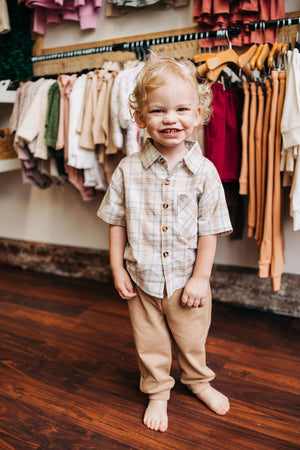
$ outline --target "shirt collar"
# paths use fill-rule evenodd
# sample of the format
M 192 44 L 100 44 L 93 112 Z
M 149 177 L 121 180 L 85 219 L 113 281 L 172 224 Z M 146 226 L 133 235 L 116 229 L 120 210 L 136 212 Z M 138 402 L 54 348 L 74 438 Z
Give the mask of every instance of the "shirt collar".
M 202 152 L 198 142 L 196 141 L 186 141 L 185 144 L 189 151 L 187 153 L 184 157 L 183 160 L 190 171 L 195 174 L 198 170 L 201 164 Z M 141 161 L 145 169 L 147 169 L 157 160 L 161 158 L 161 154 L 155 147 L 151 138 L 147 138 L 144 144 L 143 148 L 141 152 Z
M 161 158 L 161 154 L 160 153 L 155 147 L 151 138 L 147 138 L 147 139 L 144 144 L 140 156 L 141 154 L 141 160 L 143 165 L 145 169 L 148 169 L 154 162 L 160 158 Z
M 183 159 L 186 165 L 190 171 L 194 174 L 196 174 L 200 167 L 202 160 L 202 151 L 198 142 L 196 141 L 186 141 L 185 144 L 186 146 L 189 150 L 186 154 Z

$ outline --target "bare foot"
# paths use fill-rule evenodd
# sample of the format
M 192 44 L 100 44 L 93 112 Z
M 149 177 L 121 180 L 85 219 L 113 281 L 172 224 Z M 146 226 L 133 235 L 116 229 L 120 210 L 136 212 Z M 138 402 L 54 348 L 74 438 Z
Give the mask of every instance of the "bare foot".
M 143 422 L 147 427 L 155 431 L 159 431 L 164 432 L 167 430 L 168 426 L 167 405 L 167 401 L 163 400 L 149 400 L 148 406 L 145 411 Z
M 215 389 L 211 386 L 208 386 L 204 391 L 199 394 L 196 394 L 197 398 L 198 398 L 210 408 L 211 410 L 220 415 L 224 415 L 229 411 L 230 407 L 229 401 L 227 397 L 220 392 Z

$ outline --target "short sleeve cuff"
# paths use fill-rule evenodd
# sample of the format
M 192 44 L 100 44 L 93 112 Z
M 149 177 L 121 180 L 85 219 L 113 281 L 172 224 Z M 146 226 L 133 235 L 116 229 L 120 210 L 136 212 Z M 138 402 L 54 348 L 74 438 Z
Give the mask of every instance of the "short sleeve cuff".
M 126 222 L 124 217 L 116 216 L 114 216 L 103 207 L 102 208 L 101 204 L 97 212 L 97 216 L 103 220 L 105 222 L 111 225 L 126 226 Z

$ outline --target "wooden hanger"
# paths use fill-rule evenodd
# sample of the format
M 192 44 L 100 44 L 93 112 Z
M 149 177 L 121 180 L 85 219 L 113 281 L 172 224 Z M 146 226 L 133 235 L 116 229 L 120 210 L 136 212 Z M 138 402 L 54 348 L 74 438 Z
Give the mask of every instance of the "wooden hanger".
M 204 53 L 198 54 L 193 56 L 193 60 L 195 63 L 204 62 L 213 57 L 217 55 L 217 53 L 213 52 L 206 52 L 208 53 Z
M 217 53 L 215 52 L 211 52 L 211 48 L 209 45 L 209 51 L 199 53 L 199 54 L 193 56 L 193 58 L 192 58 L 195 63 L 204 62 L 208 59 L 213 57 L 217 55 Z M 209 33 L 207 32 L 202 32 L 200 33 L 201 39 L 206 38 L 204 39 L 209 39 Z M 217 36 L 218 38 L 218 33 L 220 32 L 217 32 Z M 200 48 L 199 46 L 199 50 L 200 52 Z
M 274 59 L 274 57 L 278 55 L 280 52 L 282 48 L 283 43 L 278 43 L 278 33 L 279 25 L 280 21 L 278 19 L 277 21 L 276 36 L 275 41 L 269 54 L 267 64 L 268 68 L 272 68 Z
M 216 57 L 209 59 L 206 63 L 208 69 L 207 74 L 207 78 L 211 81 L 216 81 L 224 68 L 226 66 L 231 63 L 233 63 L 243 71 L 247 77 L 247 78 L 252 79 L 252 72 L 246 64 L 242 66 L 239 65 L 239 55 L 231 48 L 228 49 L 219 53 Z
M 261 71 L 263 67 L 264 63 L 270 52 L 270 48 L 268 43 L 264 43 L 266 44 L 263 44 L 263 47 L 257 59 L 256 64 L 257 69 Z
M 252 72 L 246 64 L 242 66 L 239 65 L 239 55 L 233 50 L 230 42 L 228 37 L 228 33 L 227 31 L 226 36 L 229 44 L 229 48 L 218 53 L 211 57 L 212 53 L 208 53 L 209 57 L 205 59 L 205 63 L 197 67 L 197 72 L 200 77 L 205 77 L 210 81 L 216 81 L 219 77 L 222 71 L 228 64 L 232 63 L 241 68 L 248 78 L 252 79 Z
M 263 48 L 263 44 L 260 44 L 257 48 L 254 55 L 252 57 L 250 61 L 250 69 L 253 70 L 255 69 L 257 60 Z
M 203 78 L 205 77 L 208 70 L 207 64 L 205 63 L 197 67 L 197 69 L 196 69 L 199 76 L 199 77 Z
M 228 49 L 223 51 L 219 53 L 214 57 L 207 60 L 206 63 L 209 70 L 211 70 L 215 69 L 221 65 L 225 63 L 227 64 L 231 62 L 235 63 L 236 65 L 238 62 L 238 56 L 236 52 L 231 48 Z
M 286 55 L 286 53 L 288 49 L 288 44 L 286 43 L 282 45 L 281 52 L 282 55 Z
M 250 60 L 250 69 L 253 70 L 257 67 L 257 62 L 260 56 L 262 51 L 264 48 L 264 44 L 262 43 L 258 45 L 254 54 L 253 55 Z M 260 23 L 260 38 L 262 42 L 262 33 L 264 33 L 265 27 L 263 23 Z M 264 52 L 265 54 L 266 52 L 266 47 Z M 256 26 L 255 28 L 255 34 L 256 32 Z M 256 33 L 255 35 L 255 40 L 256 38 Z
M 203 53 L 196 55 L 194 55 L 193 60 L 196 63 L 202 62 L 204 63 L 197 67 L 197 72 L 199 76 L 199 77 L 204 78 L 210 69 L 209 68 L 207 64 L 207 61 L 213 58 L 214 58 L 218 57 L 219 53 L 215 52 L 211 52 L 209 49 L 209 52 Z M 224 30 L 219 30 L 219 37 L 223 37 L 224 35 Z
M 268 68 L 272 68 L 273 64 L 274 57 L 277 55 L 278 51 L 278 44 L 275 42 L 273 45 L 271 50 L 269 54 L 267 64 Z
M 253 44 L 252 46 L 248 48 L 248 50 L 240 55 L 238 61 L 238 65 L 241 67 L 245 66 L 251 59 L 254 55 L 256 51 L 257 47 L 257 44 Z
M 196 68 L 199 76 L 201 77 L 205 77 L 206 73 L 207 73 L 208 69 L 206 62 L 207 60 L 216 56 L 217 56 L 217 53 L 213 52 L 209 53 L 205 53 L 197 55 L 196 54 L 193 58 L 194 62 L 205 62 Z
M 221 73 L 227 65 L 227 63 L 224 63 L 212 70 L 208 70 L 206 74 L 207 81 L 208 80 L 214 82 L 218 79 Z

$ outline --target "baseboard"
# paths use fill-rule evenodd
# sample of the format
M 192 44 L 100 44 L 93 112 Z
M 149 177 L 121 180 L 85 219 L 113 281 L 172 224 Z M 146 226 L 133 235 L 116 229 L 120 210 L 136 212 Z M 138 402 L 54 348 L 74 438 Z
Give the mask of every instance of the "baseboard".
M 70 277 L 81 278 L 106 282 L 112 281 L 112 277 L 109 264 L 109 256 L 108 251 L 69 246 L 26 241 L 0 238 L 0 264 L 14 266 L 36 271 Z
M 34 242 L 0 238 L 0 265 L 9 265 L 26 269 L 63 276 L 81 278 L 105 282 L 112 282 L 112 277 L 110 269 L 108 251 Z M 291 274 L 283 274 L 280 291 L 274 293 L 271 289 L 270 279 L 263 279 L 259 278 L 255 269 L 232 266 L 214 265 L 212 275 L 212 292 L 214 300 L 241 306 L 294 317 L 300 317 L 300 276 Z

